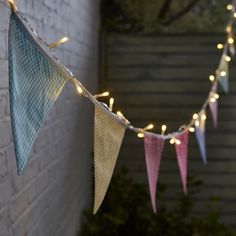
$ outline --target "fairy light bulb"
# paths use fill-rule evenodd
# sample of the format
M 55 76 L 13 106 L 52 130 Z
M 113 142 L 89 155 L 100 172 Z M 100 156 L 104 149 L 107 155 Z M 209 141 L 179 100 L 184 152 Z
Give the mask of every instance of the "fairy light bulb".
M 60 45 L 68 41 L 70 39 L 68 37 L 64 37 L 55 42 L 49 45 L 48 45 L 50 49 L 51 49 Z
M 150 130 L 154 128 L 154 125 L 153 124 L 149 124 L 149 125 L 143 128 L 143 130 Z
M 138 138 L 144 138 L 144 134 L 143 133 L 139 133 L 137 134 Z
M 109 110 L 112 111 L 113 109 L 114 102 L 114 98 L 110 98 L 109 103 Z
M 80 94 L 84 93 L 83 92 L 82 88 L 78 85 L 75 87 L 77 88 L 77 92 Z
M 232 27 L 231 26 L 227 26 L 226 28 L 226 32 L 230 33 L 232 31 Z M 234 14 L 235 14 L 235 13 L 234 12 Z
M 163 136 L 165 132 L 167 128 L 167 126 L 166 125 L 162 125 L 161 128 L 161 133 Z
M 174 144 L 175 143 L 175 139 L 173 138 L 170 139 L 170 144 Z
M 235 43 L 234 42 L 234 39 L 231 37 L 228 38 L 228 43 L 231 44 Z
M 117 111 L 117 113 L 116 113 L 119 117 L 124 118 L 124 115 L 121 113 L 123 112 Z
M 221 71 L 220 74 L 222 76 L 226 76 L 226 72 L 225 71 Z
M 219 94 L 215 93 L 214 96 L 215 99 L 219 99 Z
M 231 61 L 231 57 L 227 56 L 226 55 L 225 59 L 228 63 L 229 62 Z
M 201 115 L 201 119 L 204 120 L 208 119 L 207 118 L 206 114 L 205 113 Z
M 215 97 L 211 97 L 210 100 L 210 102 L 214 103 L 215 101 L 216 103 L 216 98 Z
M 236 18 L 236 13 L 234 13 L 234 18 Z
M 193 119 L 196 119 L 194 120 L 198 119 L 198 114 L 196 113 L 194 114 L 193 115 Z
M 191 133 L 195 132 L 195 128 L 194 127 L 190 127 L 189 130 Z
M 95 98 L 104 97 L 106 97 L 110 95 L 109 92 L 105 92 L 98 94 L 94 95 Z
M 219 49 L 223 49 L 224 45 L 220 43 L 218 44 L 217 45 L 218 50 Z
M 210 75 L 209 78 L 209 79 L 212 83 L 215 79 L 214 75 Z
M 176 139 L 175 142 L 178 146 L 179 145 L 181 144 L 181 141 L 178 139 Z
M 226 8 L 228 11 L 231 11 L 233 8 L 232 4 L 228 4 Z
M 199 120 L 196 120 L 195 122 L 195 126 L 198 127 L 200 126 L 200 124 Z

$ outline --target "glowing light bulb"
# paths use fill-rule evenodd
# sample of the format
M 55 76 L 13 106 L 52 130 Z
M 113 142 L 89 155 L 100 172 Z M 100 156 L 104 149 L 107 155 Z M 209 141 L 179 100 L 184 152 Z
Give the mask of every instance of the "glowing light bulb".
M 233 8 L 232 4 L 228 4 L 226 8 L 228 11 L 231 11 Z
M 234 18 L 236 18 L 236 13 L 234 13 Z
M 219 99 L 219 94 L 215 93 L 214 96 L 215 99 Z
M 220 74 L 222 76 L 226 76 L 226 72 L 225 71 L 221 71 Z
M 48 45 L 50 49 L 58 46 L 61 44 L 62 44 L 68 41 L 70 39 L 68 37 L 64 37 L 59 40 L 49 45 Z
M 163 136 L 165 132 L 167 128 L 167 126 L 166 125 L 162 125 L 161 128 L 161 133 Z
M 202 120 L 206 120 L 207 118 L 205 114 L 202 114 L 201 117 Z
M 170 139 L 170 144 L 174 144 L 175 143 L 175 139 L 173 138 Z
M 143 130 L 149 130 L 154 128 L 154 125 L 153 124 L 149 124 L 149 125 L 143 128 Z
M 181 144 L 181 141 L 178 139 L 176 139 L 175 142 L 178 146 L 179 145 Z
M 104 97 L 105 97 L 109 96 L 109 92 L 102 92 L 104 93 L 94 95 L 95 98 Z
M 225 59 L 228 63 L 229 62 L 231 61 L 231 57 L 227 56 L 226 55 Z
M 80 94 L 84 93 L 83 92 L 82 88 L 78 85 L 75 87 L 77 88 L 77 92 Z
M 214 75 L 210 75 L 209 78 L 209 80 L 213 82 L 215 78 Z
M 217 45 L 218 50 L 219 49 L 223 49 L 224 45 L 220 43 L 218 44 Z
M 144 138 L 144 134 L 143 133 L 139 133 L 136 135 L 140 138 Z
M 118 112 L 116 113 L 119 117 L 124 118 L 124 116 L 120 111 L 116 111 Z
M 213 97 L 211 97 L 210 100 L 210 102 L 214 103 L 215 101 L 216 103 L 216 99 Z
M 198 114 L 196 113 L 194 114 L 193 115 L 193 119 L 198 119 Z
M 198 127 L 200 126 L 200 124 L 199 120 L 196 120 L 195 122 L 195 126 Z
M 230 33 L 232 31 L 232 27 L 231 26 L 227 26 L 226 28 L 226 32 Z M 235 14 L 235 13 L 234 12 L 234 14 Z
M 113 109 L 114 102 L 114 98 L 110 98 L 109 103 L 109 110 L 112 111 Z
M 195 128 L 194 127 L 190 127 L 189 130 L 189 131 L 193 133 L 194 131 L 195 133 Z
M 235 43 L 234 42 L 234 39 L 231 37 L 228 38 L 228 43 L 231 44 Z

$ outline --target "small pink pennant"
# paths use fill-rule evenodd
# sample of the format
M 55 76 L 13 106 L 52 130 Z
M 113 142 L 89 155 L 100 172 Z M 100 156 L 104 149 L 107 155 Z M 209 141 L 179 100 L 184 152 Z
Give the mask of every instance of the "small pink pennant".
M 181 143 L 176 143 L 175 146 L 177 157 L 178 164 L 182 181 L 183 189 L 183 190 L 186 195 L 187 191 L 187 167 L 188 159 L 187 161 L 188 149 L 188 131 L 186 131 L 177 136 L 176 137 L 180 142 Z
M 144 138 L 145 154 L 146 163 L 148 178 L 149 184 L 149 188 L 151 199 L 153 210 L 156 214 L 156 187 L 158 180 L 160 165 L 162 155 L 164 146 L 165 139 L 161 137 L 155 136 L 152 134 L 146 133 Z
M 217 127 L 218 113 L 218 103 L 217 99 L 213 102 L 210 101 L 209 103 L 209 107 L 211 112 L 214 125 L 215 129 Z M 212 88 L 211 92 L 213 93 L 217 93 L 217 87 L 218 87 L 217 83 L 215 83 Z

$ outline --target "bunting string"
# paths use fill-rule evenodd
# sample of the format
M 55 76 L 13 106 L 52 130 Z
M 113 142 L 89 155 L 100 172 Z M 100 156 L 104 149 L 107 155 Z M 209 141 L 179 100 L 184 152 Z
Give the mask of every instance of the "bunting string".
M 155 195 L 162 152 L 165 140 L 169 140 L 175 146 L 184 192 L 187 193 L 187 158 L 188 140 L 189 132 L 192 133 L 196 131 L 196 136 L 204 163 L 206 163 L 205 132 L 206 108 L 210 108 L 215 127 L 217 124 L 217 116 L 219 95 L 217 91 L 219 83 L 226 94 L 229 90 L 229 64 L 235 53 L 233 25 L 236 18 L 236 0 L 232 0 L 232 4 L 227 5 L 227 10 L 231 12 L 226 29 L 226 42 L 217 44 L 217 48 L 222 51 L 221 59 L 214 73 L 209 76 L 211 86 L 206 98 L 199 111 L 193 114 L 189 122 L 180 126 L 179 129 L 173 132 L 166 133 L 167 126 L 162 124 L 160 133 L 149 132 L 154 128 L 154 124 L 150 124 L 145 127 L 134 127 L 121 111 L 114 112 L 114 98 L 110 97 L 108 105 L 99 101 L 99 98 L 111 96 L 109 92 L 92 95 L 73 74 L 67 67 L 62 64 L 53 51 L 54 48 L 69 40 L 66 36 L 53 43 L 49 44 L 42 39 L 36 32 L 27 19 L 17 8 L 14 0 L 8 0 L 9 5 L 12 12 L 9 30 L 9 81 L 11 112 L 11 116 L 18 172 L 21 174 L 28 158 L 31 149 L 38 132 L 50 110 L 50 109 L 62 90 L 66 82 L 73 83 L 79 95 L 83 96 L 90 100 L 95 106 L 95 112 L 94 147 L 95 153 L 94 157 L 95 169 L 95 199 L 94 214 L 98 210 L 103 200 L 110 182 L 116 161 L 126 128 L 136 133 L 139 138 L 144 138 L 146 163 L 149 181 L 150 192 L 153 210 L 156 211 Z

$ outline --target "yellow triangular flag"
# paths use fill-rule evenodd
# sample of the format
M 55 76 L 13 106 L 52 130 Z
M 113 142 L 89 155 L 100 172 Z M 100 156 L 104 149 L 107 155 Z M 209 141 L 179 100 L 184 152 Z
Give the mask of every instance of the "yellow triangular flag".
M 119 152 L 124 135 L 125 131 L 125 125 L 116 120 L 112 115 L 107 113 L 102 107 L 95 105 L 95 116 L 94 139 L 94 158 L 95 180 L 95 191 L 94 208 L 93 212 L 95 215 L 97 211 L 102 203 L 110 183 L 113 172 Z

